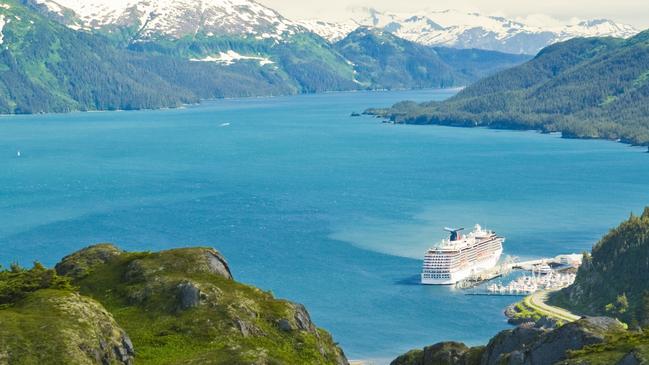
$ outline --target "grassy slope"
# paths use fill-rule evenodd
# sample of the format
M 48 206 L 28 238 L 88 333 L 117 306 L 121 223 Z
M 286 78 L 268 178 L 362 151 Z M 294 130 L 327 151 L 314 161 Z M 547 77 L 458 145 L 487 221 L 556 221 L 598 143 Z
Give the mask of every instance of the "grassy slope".
M 94 356 L 99 350 L 94 350 L 102 340 L 111 346 L 120 344 L 123 332 L 111 317 L 99 303 L 69 291 L 48 289 L 43 289 L 32 293 L 11 307 L 0 310 L 0 363 L 5 360 L 10 364 L 50 364 L 54 365 L 77 364 L 95 364 Z M 118 363 L 113 354 L 109 354 L 109 363 Z
M 132 348 L 127 336 L 101 304 L 89 298 L 79 295 L 70 284 L 69 278 L 57 275 L 55 271 L 36 263 L 32 269 L 27 270 L 14 265 L 8 270 L 0 270 L 0 364 L 92 364 L 101 362 L 105 364 L 126 364 L 132 359 Z
M 605 343 L 596 345 L 588 346 L 580 350 L 570 352 L 568 360 L 564 361 L 559 365 L 603 365 L 616 364 L 630 354 L 633 354 L 635 358 L 639 360 L 637 363 L 643 364 L 649 362 L 649 335 L 645 333 L 632 332 L 622 334 L 612 335 L 608 337 Z
M 94 298 L 103 304 L 130 335 L 136 349 L 138 364 L 178 364 L 195 363 L 206 364 L 287 363 L 332 364 L 338 362 L 340 355 L 329 334 L 319 329 L 301 330 L 295 325 L 296 306 L 289 302 L 275 299 L 271 294 L 209 272 L 204 267 L 202 249 L 184 249 L 152 253 L 124 253 L 113 257 L 107 263 L 91 266 L 89 273 L 76 281 L 82 293 Z M 188 309 L 179 308 L 178 285 L 185 282 L 191 282 L 201 289 L 201 305 Z M 289 320 L 294 329 L 289 331 L 282 330 L 277 326 L 281 319 Z

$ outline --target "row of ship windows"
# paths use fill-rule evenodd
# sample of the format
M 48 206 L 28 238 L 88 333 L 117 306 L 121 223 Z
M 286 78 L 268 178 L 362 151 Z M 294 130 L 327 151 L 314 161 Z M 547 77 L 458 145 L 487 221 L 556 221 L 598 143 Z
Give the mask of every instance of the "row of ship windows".
M 446 279 L 450 278 L 450 274 L 423 274 L 424 279 L 425 278 L 434 279 Z

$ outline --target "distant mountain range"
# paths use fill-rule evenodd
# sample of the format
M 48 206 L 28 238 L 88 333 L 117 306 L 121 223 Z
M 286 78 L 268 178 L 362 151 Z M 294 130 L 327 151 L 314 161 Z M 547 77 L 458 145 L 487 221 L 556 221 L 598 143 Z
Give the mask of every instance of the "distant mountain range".
M 474 48 L 499 51 L 509 53 L 533 55 L 546 46 L 577 37 L 608 36 L 626 38 L 637 34 L 638 30 L 631 26 L 617 23 L 607 19 L 581 20 L 565 24 L 553 19 L 547 19 L 543 22 L 527 20 L 516 20 L 493 16 L 488 16 L 477 13 L 467 13 L 454 10 L 430 11 L 407 14 L 396 14 L 383 12 L 370 8 L 356 9 L 349 21 L 337 24 L 318 21 L 306 21 L 299 23 L 331 41 L 338 41 L 358 26 L 376 27 L 392 33 L 400 37 L 423 45 L 444 46 L 458 48 Z
M 210 98 L 249 96 L 268 96 L 343 90 L 430 88 L 465 86 L 483 77 L 524 62 L 531 57 L 484 50 L 489 46 L 467 41 L 461 44 L 445 41 L 454 48 L 431 46 L 434 42 L 414 37 L 417 27 L 438 30 L 461 29 L 449 22 L 465 19 L 483 23 L 483 28 L 495 33 L 499 23 L 502 46 L 490 47 L 496 49 L 511 45 L 518 36 L 504 37 L 505 19 L 445 12 L 446 24 L 433 17 L 404 19 L 370 10 L 358 22 L 369 26 L 355 26 L 322 22 L 297 22 L 286 18 L 274 10 L 250 0 L 0 0 L 0 38 L 4 47 L 0 52 L 0 113 L 62 112 L 76 110 L 132 109 L 170 107 Z M 589 31 L 627 36 L 633 32 L 632 28 L 618 26 L 617 31 L 594 23 L 586 27 Z M 509 22 L 511 29 L 521 30 L 517 23 Z
M 400 37 L 423 45 L 492 50 L 508 53 L 533 55 L 547 45 L 577 37 L 609 36 L 626 38 L 639 33 L 635 28 L 606 19 L 576 20 L 565 24 L 550 18 L 539 20 L 517 20 L 454 10 L 432 11 L 404 14 L 389 13 L 370 8 L 358 8 L 353 11 L 351 19 L 345 22 L 336 23 L 320 20 L 293 21 L 284 17 L 276 11 L 251 0 L 119 0 L 115 1 L 97 0 L 24 0 L 39 7 L 72 29 L 99 30 L 111 33 L 123 33 L 126 27 L 131 42 L 169 37 L 175 39 L 202 34 L 208 36 L 240 36 L 261 40 L 265 39 L 284 40 L 296 34 L 311 31 L 334 43 L 342 39 L 360 26 L 379 28 Z
M 124 0 L 113 2 L 58 0 L 2 0 L 0 6 L 0 34 L 4 47 L 0 54 L 0 113 L 28 113 L 171 107 L 211 98 L 247 96 L 267 96 L 342 90 L 381 89 L 398 89 L 465 86 L 482 76 L 526 61 L 526 57 L 477 50 L 471 51 L 471 61 L 467 62 L 454 50 L 435 49 L 399 38 L 388 32 L 367 28 L 351 33 L 341 42 L 331 43 L 299 24 L 283 17 L 273 10 L 249 0 L 194 0 L 174 1 Z

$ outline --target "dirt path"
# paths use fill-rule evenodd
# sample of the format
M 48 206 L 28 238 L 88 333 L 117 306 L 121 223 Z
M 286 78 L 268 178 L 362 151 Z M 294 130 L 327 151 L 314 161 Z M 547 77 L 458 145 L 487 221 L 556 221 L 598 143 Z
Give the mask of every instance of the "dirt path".
M 553 306 L 546 304 L 547 297 L 549 292 L 547 291 L 538 291 L 529 296 L 524 299 L 525 304 L 531 308 L 536 310 L 541 313 L 547 316 L 557 318 L 566 321 L 570 322 L 575 321 L 581 318 L 581 317 L 565 309 Z

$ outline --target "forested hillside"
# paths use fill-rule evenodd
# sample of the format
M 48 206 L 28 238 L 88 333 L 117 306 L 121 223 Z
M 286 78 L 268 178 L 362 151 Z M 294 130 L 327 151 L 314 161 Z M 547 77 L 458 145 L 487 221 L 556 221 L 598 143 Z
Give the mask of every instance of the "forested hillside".
M 553 301 L 560 305 L 576 309 L 578 312 L 591 315 L 607 315 L 617 317 L 635 327 L 649 325 L 649 266 L 649 208 L 640 216 L 632 216 L 618 227 L 612 230 L 597 243 L 593 249 L 591 256 L 587 256 L 579 270 L 575 283 L 554 296 Z
M 2 29 L 2 49 L 0 53 L 0 113 L 13 113 L 63 112 L 74 110 L 154 108 L 177 105 L 198 100 L 195 96 L 185 90 L 173 87 L 155 74 L 139 69 L 131 64 L 129 53 L 118 51 L 100 37 L 73 31 L 43 18 L 17 2 L 8 0 L 0 10 L 4 25 Z
M 362 27 L 356 30 L 340 41 L 336 43 L 336 47 L 342 55 L 353 63 L 356 74 L 356 80 L 362 85 L 369 88 L 413 88 L 436 87 L 450 87 L 464 85 L 468 82 L 468 78 L 461 74 L 456 72 L 440 58 L 433 48 L 416 44 L 397 37 L 388 32 L 376 29 Z
M 354 65 L 355 80 L 364 87 L 373 89 L 436 88 L 464 86 L 474 82 L 480 78 L 520 64 L 530 59 L 528 55 L 515 55 L 475 49 L 459 49 L 425 46 L 400 38 L 387 31 L 374 28 L 360 27 L 335 44 L 335 48 Z
M 418 104 L 406 102 L 398 104 L 389 109 L 368 111 L 399 122 L 425 124 L 436 124 L 524 129 L 537 129 L 547 132 L 562 132 L 565 137 L 609 139 L 644 145 L 649 144 L 649 30 L 627 40 L 610 38 L 587 38 L 575 39 L 545 48 L 532 60 L 520 66 L 504 71 L 475 83 L 447 101 Z

